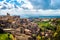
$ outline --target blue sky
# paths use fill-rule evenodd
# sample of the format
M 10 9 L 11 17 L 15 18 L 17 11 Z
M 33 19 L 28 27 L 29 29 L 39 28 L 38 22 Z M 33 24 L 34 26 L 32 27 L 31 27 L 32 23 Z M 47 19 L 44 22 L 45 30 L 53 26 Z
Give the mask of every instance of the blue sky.
M 60 16 L 60 0 L 0 0 L 0 9 L 1 11 L 0 11 L 0 15 L 1 15 L 5 13 L 6 14 L 7 12 L 10 13 L 11 15 L 19 15 L 22 16 L 23 15 L 24 17 L 29 17 L 28 15 L 32 15 L 32 16 L 34 15 L 34 16 L 37 16 L 38 15 L 38 16 L 41 16 L 42 15 L 42 16 L 51 16 L 52 15 L 52 16 Z M 12 10 L 13 10 L 13 13 Z M 17 14 L 18 13 L 18 14 Z M 32 14 L 33 14 L 33 15 Z
M 34 8 L 35 9 L 60 9 L 60 0 L 28 0 L 31 4 Z M 14 4 L 20 7 L 23 3 L 24 5 L 24 1 L 28 1 L 26 0 L 19 0 L 19 2 L 16 0 L 6 0 L 5 2 L 9 3 Z M 0 0 L 0 2 L 4 1 L 5 0 Z M 21 1 L 21 2 L 20 3 L 20 1 Z
M 41 9 L 60 9 L 60 0 L 30 0 L 31 4 L 34 5 L 35 8 L 38 9 L 36 8 Z
M 32 5 L 33 5 L 34 9 L 60 9 L 60 0 L 28 0 Z M 6 0 L 7 3 L 11 3 L 19 6 L 23 5 L 21 3 L 23 3 L 24 5 L 24 1 L 27 1 L 25 0 L 23 0 L 20 4 L 20 2 L 19 2 L 16 0 L 11 1 L 13 0 Z M 4 1 L 5 0 L 0 0 L 0 2 Z

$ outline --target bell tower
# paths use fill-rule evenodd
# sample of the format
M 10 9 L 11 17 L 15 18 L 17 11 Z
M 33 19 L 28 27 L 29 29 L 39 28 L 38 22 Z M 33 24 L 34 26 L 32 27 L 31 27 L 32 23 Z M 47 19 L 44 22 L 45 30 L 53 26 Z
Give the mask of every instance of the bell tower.
M 7 12 L 7 16 L 10 16 L 9 12 L 8 14 Z

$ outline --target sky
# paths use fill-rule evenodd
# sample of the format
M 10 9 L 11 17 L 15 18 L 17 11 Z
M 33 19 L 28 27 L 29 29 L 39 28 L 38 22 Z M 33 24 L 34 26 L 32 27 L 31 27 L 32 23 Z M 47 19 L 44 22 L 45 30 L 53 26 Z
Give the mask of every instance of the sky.
M 27 18 L 31 16 L 37 16 L 35 17 L 40 16 L 60 16 L 60 0 L 0 0 L 0 15 L 6 15 L 6 13 L 8 13 L 12 15 L 20 15 L 22 17 L 26 17 Z

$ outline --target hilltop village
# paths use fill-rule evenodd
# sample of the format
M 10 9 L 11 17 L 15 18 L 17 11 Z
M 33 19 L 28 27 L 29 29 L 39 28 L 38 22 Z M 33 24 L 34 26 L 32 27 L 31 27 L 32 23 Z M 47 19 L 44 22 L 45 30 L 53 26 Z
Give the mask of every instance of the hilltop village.
M 53 30 L 56 30 L 58 28 L 56 27 L 57 23 L 56 23 L 56 20 L 60 20 L 60 19 L 52 18 L 51 20 L 50 18 L 43 18 L 41 19 L 41 18 L 37 18 L 38 19 L 20 18 L 20 16 L 10 16 L 10 14 L 7 13 L 7 15 L 0 16 L 0 29 L 4 29 L 5 32 L 11 33 L 16 38 L 16 40 L 38 40 L 39 38 L 38 38 L 39 35 L 42 37 L 41 39 L 44 37 L 45 37 L 43 40 L 46 40 L 47 39 L 50 38 L 50 40 L 52 40 L 53 37 L 52 36 L 54 32 Z M 8 30 L 6 30 L 7 28 Z M 43 22 L 45 22 L 43 23 Z M 46 25 L 44 26 L 44 25 Z M 54 28 L 52 29 L 52 28 Z M 37 36 L 37 38 L 36 37 Z M 45 24 L 44 24 L 45 23 Z M 50 26 L 51 26 L 51 27 Z M 54 27 L 53 26 L 54 26 Z M 45 28 L 44 28 L 45 27 Z M 50 28 L 49 28 L 50 27 Z

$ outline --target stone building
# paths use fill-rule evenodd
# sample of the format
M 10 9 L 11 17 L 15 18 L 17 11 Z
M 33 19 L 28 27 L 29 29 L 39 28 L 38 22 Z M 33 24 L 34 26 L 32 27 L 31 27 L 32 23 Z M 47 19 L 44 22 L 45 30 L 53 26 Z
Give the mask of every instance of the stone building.
M 16 25 L 17 27 L 17 24 L 20 25 L 20 16 L 9 16 L 11 15 L 7 13 L 7 15 L 1 15 L 0 17 L 0 21 L 2 21 L 1 25 L 2 24 L 5 24 L 5 27 L 7 25 L 8 27 L 8 24 L 11 28 L 13 24 L 13 26 Z

